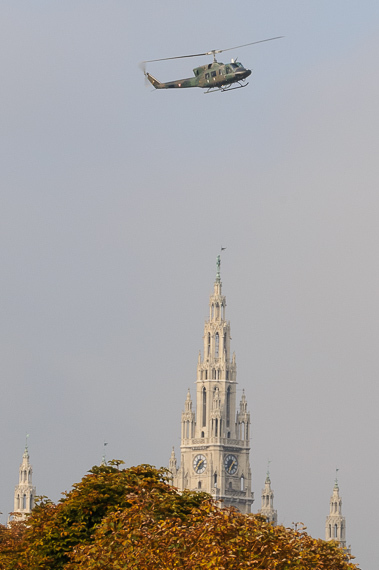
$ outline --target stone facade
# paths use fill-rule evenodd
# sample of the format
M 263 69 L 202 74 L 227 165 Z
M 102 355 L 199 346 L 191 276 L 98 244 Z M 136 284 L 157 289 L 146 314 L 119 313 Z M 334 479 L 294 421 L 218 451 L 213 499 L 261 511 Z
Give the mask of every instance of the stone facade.
M 250 512 L 253 499 L 251 488 L 251 472 L 249 460 L 250 444 L 250 415 L 247 408 L 246 398 L 243 391 L 237 410 L 237 384 L 236 380 L 237 370 L 235 354 L 230 352 L 230 324 L 226 319 L 226 298 L 222 294 L 222 285 L 220 277 L 220 255 L 217 261 L 217 274 L 209 304 L 209 319 L 205 322 L 203 358 L 199 352 L 197 368 L 196 393 L 196 410 L 194 410 L 190 390 L 188 390 L 181 422 L 181 460 L 178 468 L 174 448 L 168 465 L 173 477 L 173 485 L 180 490 L 188 489 L 206 491 L 225 506 L 233 506 L 244 513 Z

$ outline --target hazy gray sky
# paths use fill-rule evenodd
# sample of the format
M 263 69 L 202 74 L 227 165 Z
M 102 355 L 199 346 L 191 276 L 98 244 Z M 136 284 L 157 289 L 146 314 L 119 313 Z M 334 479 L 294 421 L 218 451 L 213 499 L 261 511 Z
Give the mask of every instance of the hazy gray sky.
M 0 54 L 2 77 L 0 96 L 1 215 L 0 234 L 1 272 L 0 316 L 2 393 L 0 415 L 1 426 L 0 511 L 10 512 L 26 434 L 30 433 L 29 447 L 37 492 L 56 499 L 101 459 L 103 440 L 109 442 L 106 457 L 124 459 L 127 465 L 144 463 L 167 465 L 172 445 L 180 446 L 180 415 L 189 385 L 193 395 L 196 367 L 220 245 L 226 246 L 221 272 L 237 359 L 239 389 L 245 388 L 253 423 L 251 459 L 256 511 L 269 457 L 279 521 L 288 526 L 302 520 L 313 535 L 322 537 L 337 466 L 349 542 L 364 570 L 377 568 L 378 491 L 379 289 L 378 100 L 379 5 L 377 1 L 271 0 L 187 2 L 140 0 L 24 1 L 4 0 L 0 8 Z M 235 56 L 253 71 L 247 89 L 204 97 L 202 90 L 156 91 L 145 87 L 138 61 L 232 46 L 279 35 L 286 38 L 220 55 L 221 62 Z M 193 67 L 206 62 L 207 58 L 150 64 L 149 71 L 163 81 L 191 76 Z

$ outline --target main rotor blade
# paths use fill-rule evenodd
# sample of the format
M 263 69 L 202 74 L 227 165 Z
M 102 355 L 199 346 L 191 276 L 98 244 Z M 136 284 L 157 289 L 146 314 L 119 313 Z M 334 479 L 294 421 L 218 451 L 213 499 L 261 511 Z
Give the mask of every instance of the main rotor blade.
M 274 40 L 283 38 L 285 36 L 277 36 L 279 37 L 275 37 L 262 40 L 249 43 L 237 46 L 230 48 L 223 49 L 219 50 L 214 50 L 211 52 L 209 52 L 209 54 L 216 53 L 221 53 L 225 51 L 228 51 L 256 44 Z
M 152 60 L 147 60 L 142 63 L 156 62 L 159 61 L 172 60 L 176 59 L 187 58 L 203 56 L 212 54 L 214 52 L 207 52 L 205 53 L 195 54 L 179 56 L 173 57 L 156 59 Z
M 205 56 L 209 55 L 213 55 L 227 51 L 233 50 L 251 45 L 257 44 L 265 42 L 283 38 L 284 36 L 275 37 L 266 39 L 245 44 L 237 46 L 231 48 L 227 48 L 218 50 L 213 50 L 203 53 L 194 54 L 179 56 L 165 58 L 161 58 L 152 60 L 146 60 L 141 63 L 146 63 L 162 61 L 178 59 L 197 57 Z

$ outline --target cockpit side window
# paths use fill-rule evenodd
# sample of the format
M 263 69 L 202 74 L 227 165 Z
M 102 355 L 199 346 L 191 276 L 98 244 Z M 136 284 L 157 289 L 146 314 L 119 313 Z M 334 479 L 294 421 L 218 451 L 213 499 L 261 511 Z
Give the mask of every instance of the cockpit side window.
M 226 69 L 226 73 L 232 73 L 232 70 L 230 66 L 226 66 L 225 71 Z

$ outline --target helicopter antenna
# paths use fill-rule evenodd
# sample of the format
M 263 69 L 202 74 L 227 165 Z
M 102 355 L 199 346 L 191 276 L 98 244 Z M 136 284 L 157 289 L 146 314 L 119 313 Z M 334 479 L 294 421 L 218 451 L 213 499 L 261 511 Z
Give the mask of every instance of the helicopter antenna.
M 249 45 L 253 45 L 270 41 L 283 38 L 285 36 L 280 36 L 276 37 L 270 38 L 236 46 L 230 48 L 220 49 L 215 49 L 207 52 L 195 54 L 186 55 L 164 58 L 157 59 L 151 60 L 146 60 L 142 62 L 142 64 L 154 62 L 170 60 L 186 58 L 206 56 L 209 55 L 213 55 L 213 62 L 216 62 L 216 54 L 249 46 Z

